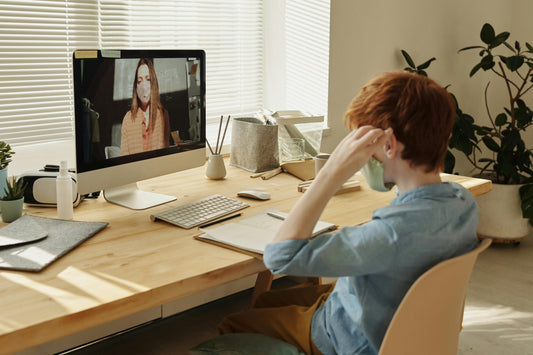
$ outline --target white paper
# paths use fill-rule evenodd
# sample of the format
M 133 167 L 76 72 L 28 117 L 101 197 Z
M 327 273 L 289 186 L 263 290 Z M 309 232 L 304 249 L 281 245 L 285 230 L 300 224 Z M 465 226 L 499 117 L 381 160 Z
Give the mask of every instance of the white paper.
M 271 242 L 284 220 L 273 217 L 266 213 L 272 212 L 282 216 L 287 216 L 285 214 L 273 209 L 268 210 L 235 223 L 228 223 L 221 226 L 209 229 L 201 229 L 205 234 L 198 236 L 199 238 L 208 239 L 235 247 L 257 253 L 262 254 L 267 244 Z M 319 221 L 313 231 L 313 236 L 317 235 L 328 230 L 333 230 L 336 226 L 333 224 Z

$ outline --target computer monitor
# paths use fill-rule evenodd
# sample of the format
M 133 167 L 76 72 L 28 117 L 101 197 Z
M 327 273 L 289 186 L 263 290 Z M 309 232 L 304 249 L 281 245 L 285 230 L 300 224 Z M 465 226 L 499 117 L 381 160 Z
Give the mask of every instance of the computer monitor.
M 78 194 L 83 195 L 103 190 L 105 200 L 134 209 L 142 209 L 168 202 L 177 198 L 139 190 L 136 183 L 143 180 L 203 165 L 206 159 L 205 136 L 205 55 L 203 50 L 76 50 L 73 54 L 73 66 L 75 113 L 76 164 Z

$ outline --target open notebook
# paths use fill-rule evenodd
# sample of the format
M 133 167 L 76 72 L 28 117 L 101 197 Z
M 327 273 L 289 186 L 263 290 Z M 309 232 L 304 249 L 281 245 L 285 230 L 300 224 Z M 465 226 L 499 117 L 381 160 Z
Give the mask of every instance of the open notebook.
M 228 223 L 221 226 L 207 229 L 200 229 L 204 233 L 195 238 L 208 242 L 212 242 L 218 245 L 227 246 L 238 249 L 249 251 L 254 253 L 263 254 L 266 245 L 271 242 L 287 215 L 274 209 L 268 209 L 260 213 L 250 217 L 234 223 Z M 319 221 L 314 228 L 312 236 L 315 236 L 327 231 L 337 228 L 335 224 Z

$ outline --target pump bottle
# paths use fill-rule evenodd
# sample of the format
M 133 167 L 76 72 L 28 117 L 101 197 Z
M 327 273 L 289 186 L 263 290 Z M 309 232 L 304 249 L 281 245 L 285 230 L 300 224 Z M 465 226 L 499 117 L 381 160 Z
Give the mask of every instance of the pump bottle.
M 72 182 L 72 178 L 68 172 L 67 161 L 61 161 L 60 166 L 60 170 L 59 174 L 56 179 L 56 186 L 57 214 L 58 219 L 73 220 L 73 203 Z

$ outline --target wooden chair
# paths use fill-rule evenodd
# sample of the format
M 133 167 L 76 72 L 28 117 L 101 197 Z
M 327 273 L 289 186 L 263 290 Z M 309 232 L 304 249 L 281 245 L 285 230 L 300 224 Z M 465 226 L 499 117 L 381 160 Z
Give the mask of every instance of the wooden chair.
M 467 287 L 473 267 L 478 255 L 490 245 L 491 239 L 485 239 L 472 251 L 460 256 L 441 262 L 423 274 L 409 289 L 397 310 L 387 330 L 378 355 L 428 355 L 457 355 L 459 335 L 462 325 L 465 298 Z

